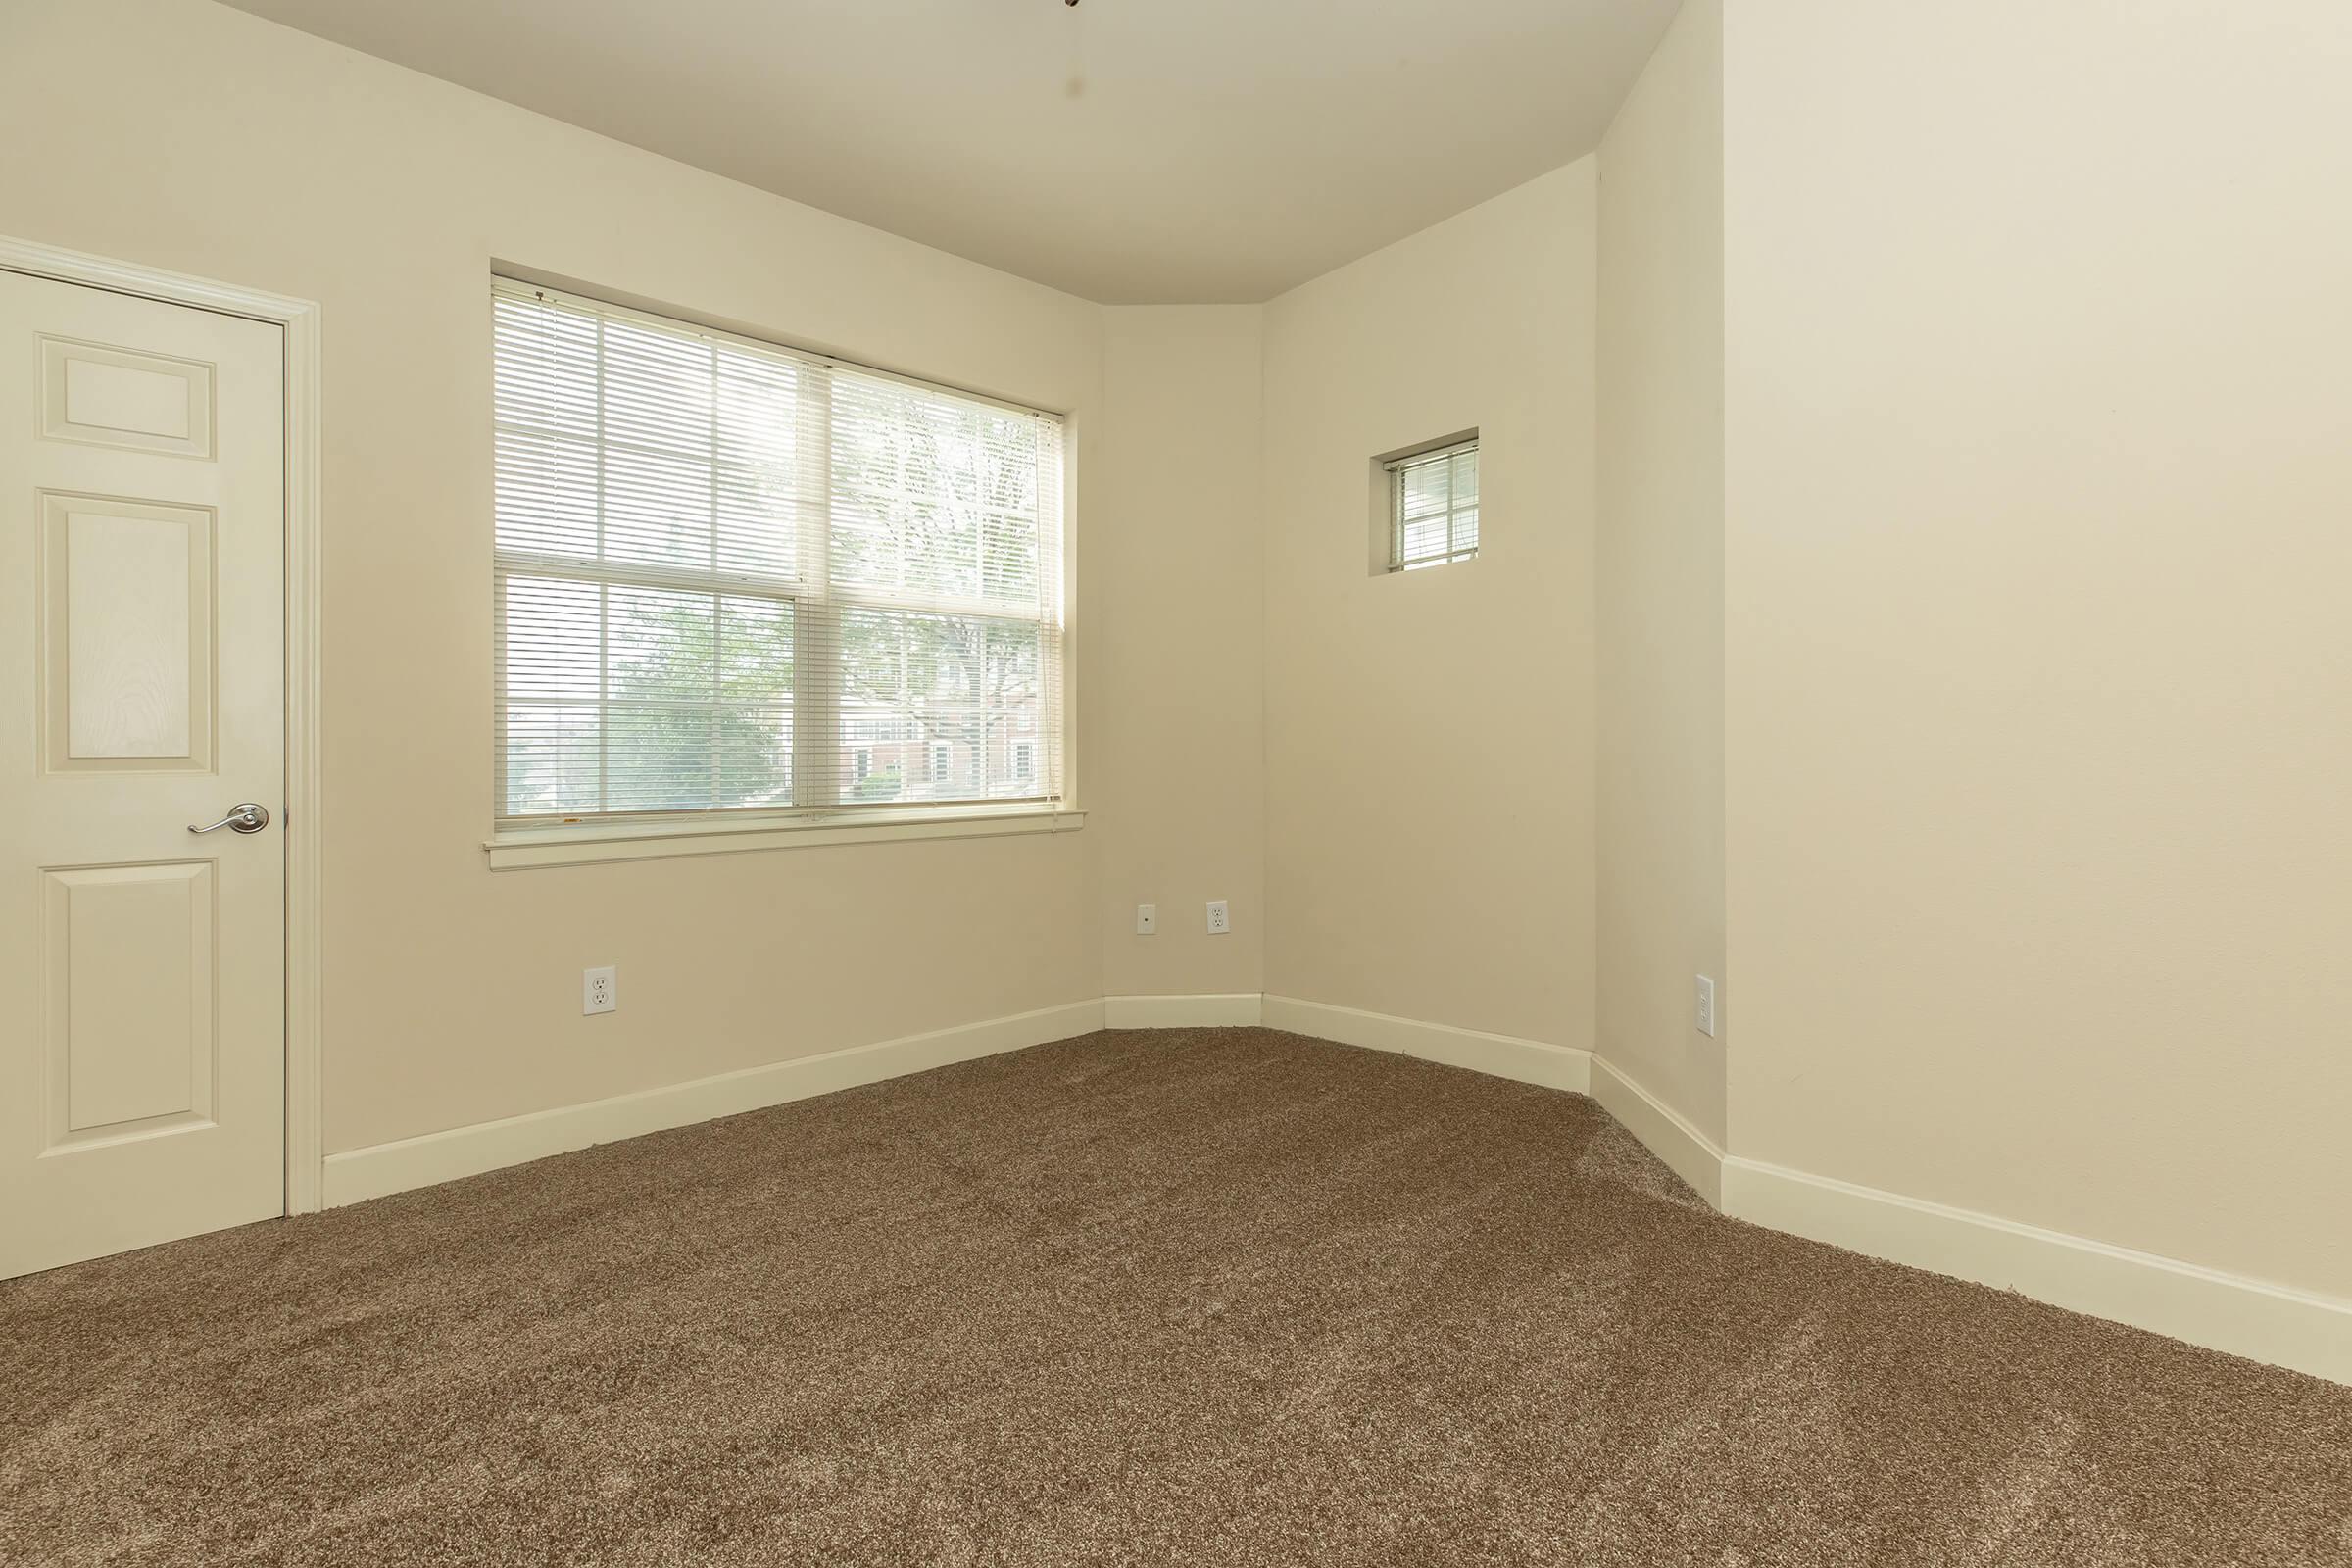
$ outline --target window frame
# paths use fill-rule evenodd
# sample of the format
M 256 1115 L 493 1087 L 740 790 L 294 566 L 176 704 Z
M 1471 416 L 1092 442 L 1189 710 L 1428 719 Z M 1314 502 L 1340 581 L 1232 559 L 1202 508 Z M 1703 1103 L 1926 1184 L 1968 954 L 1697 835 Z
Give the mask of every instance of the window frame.
M 1375 505 L 1378 524 L 1375 564 L 1381 575 L 1399 575 L 1435 567 L 1461 565 L 1477 561 L 1484 547 L 1484 454 L 1480 431 L 1475 428 L 1377 458 Z M 1413 470 L 1444 461 L 1449 466 L 1465 455 L 1472 457 L 1479 483 L 1475 496 L 1465 507 L 1452 492 L 1452 473 L 1447 473 L 1448 495 L 1445 512 L 1426 516 L 1444 515 L 1446 527 L 1446 549 L 1438 554 L 1407 558 L 1404 547 L 1407 474 Z M 1457 519 L 1464 511 L 1479 514 L 1478 529 L 1465 549 L 1456 544 Z
M 1019 403 L 941 381 L 907 375 L 770 337 L 728 330 L 674 309 L 648 310 L 529 278 L 502 268 L 491 276 L 492 298 L 507 293 L 537 295 L 581 310 L 753 349 L 1056 421 L 1060 427 L 1057 657 L 1040 700 L 1040 730 L 1028 743 L 1037 779 L 1036 748 L 1053 739 L 1061 759 L 1059 793 L 1035 799 L 846 805 L 849 783 L 810 763 L 828 745 L 816 739 L 818 724 L 840 724 L 830 682 L 801 679 L 798 671 L 813 666 L 808 638 L 816 616 L 800 612 L 810 587 L 806 576 L 718 587 L 700 580 L 678 586 L 790 605 L 794 622 L 792 805 L 606 811 L 535 818 L 506 816 L 507 741 L 504 654 L 491 668 L 494 715 L 491 832 L 482 842 L 492 870 L 846 843 L 1062 832 L 1082 827 L 1086 816 L 1078 802 L 1076 419 L 1070 411 Z M 493 642 L 502 648 L 507 578 L 532 573 L 539 564 L 498 546 L 492 521 Z M 600 564 L 585 571 L 569 565 L 555 574 L 660 587 L 662 568 Z M 836 732 L 829 743 L 831 758 L 843 761 L 872 748 Z M 863 608 L 866 596 L 824 584 L 837 613 Z M 928 763 L 935 743 L 907 740 L 899 746 L 903 755 L 921 745 Z M 1014 619 L 976 603 L 970 612 L 985 619 Z M 486 360 L 494 354 L 495 331 L 482 340 Z

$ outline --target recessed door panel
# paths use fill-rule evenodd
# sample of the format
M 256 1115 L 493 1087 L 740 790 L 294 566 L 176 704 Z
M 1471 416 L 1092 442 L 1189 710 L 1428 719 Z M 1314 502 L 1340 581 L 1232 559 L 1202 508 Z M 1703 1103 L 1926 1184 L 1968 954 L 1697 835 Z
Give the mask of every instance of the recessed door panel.
M 100 1138 L 159 1134 L 210 1122 L 217 1063 L 213 978 L 217 961 L 214 870 L 210 862 L 48 870 L 45 875 L 44 947 L 48 969 L 44 1010 L 50 1092 L 50 1153 Z
M 206 459 L 214 458 L 215 365 L 118 346 L 43 336 L 41 433 L 50 439 Z
M 211 766 L 213 691 L 216 673 L 212 606 L 214 517 L 211 509 L 52 493 L 42 497 L 47 748 L 51 769 L 207 769 Z

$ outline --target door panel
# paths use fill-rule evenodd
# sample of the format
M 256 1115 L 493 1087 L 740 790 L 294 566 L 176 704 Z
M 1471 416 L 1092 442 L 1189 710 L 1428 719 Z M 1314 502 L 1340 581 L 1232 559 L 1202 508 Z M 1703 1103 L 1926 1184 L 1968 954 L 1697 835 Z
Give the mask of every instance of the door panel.
M 72 1144 L 210 1125 L 217 1065 L 213 977 L 217 962 L 213 866 L 200 862 L 47 871 L 43 950 L 48 962 L 43 1020 L 49 1044 L 50 1130 L 44 1156 Z
M 0 270 L 0 626 L 24 629 L 0 638 L 0 1275 L 23 1273 L 283 1212 L 283 343 L 276 325 Z M 264 804 L 272 819 L 259 834 L 190 833 L 245 800 Z
M 47 493 L 43 494 L 43 696 L 48 711 L 48 766 L 54 770 L 129 767 L 209 770 L 216 660 L 212 622 L 212 514 L 204 509 Z
M 42 430 L 48 438 L 205 459 L 213 458 L 215 366 L 127 349 L 44 336 L 41 340 L 43 359 Z

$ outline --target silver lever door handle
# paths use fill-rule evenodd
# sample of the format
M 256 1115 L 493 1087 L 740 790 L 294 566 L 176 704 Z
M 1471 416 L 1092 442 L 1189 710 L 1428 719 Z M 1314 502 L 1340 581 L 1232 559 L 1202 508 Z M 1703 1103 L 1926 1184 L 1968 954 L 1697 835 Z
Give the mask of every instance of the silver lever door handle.
M 190 824 L 187 831 L 197 834 L 209 833 L 224 826 L 240 834 L 251 834 L 262 830 L 270 822 L 270 814 L 264 807 L 257 803 L 247 802 L 235 806 L 216 823 L 201 827 Z

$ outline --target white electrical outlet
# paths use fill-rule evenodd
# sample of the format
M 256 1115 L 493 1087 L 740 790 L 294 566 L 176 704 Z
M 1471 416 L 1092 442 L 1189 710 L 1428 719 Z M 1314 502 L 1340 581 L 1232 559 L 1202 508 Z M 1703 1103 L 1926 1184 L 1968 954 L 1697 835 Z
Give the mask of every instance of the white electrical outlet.
M 617 1006 L 617 982 L 615 965 L 584 969 L 582 985 L 582 1014 L 586 1015 L 614 1012 Z
M 1135 933 L 1141 935 L 1151 935 L 1156 932 L 1156 905 L 1150 903 L 1139 903 L 1136 907 L 1135 922 Z
M 1694 978 L 1694 1024 L 1698 1032 L 1711 1038 L 1716 1035 L 1715 981 L 1709 977 L 1700 974 Z
M 1208 901 L 1206 907 L 1206 928 L 1209 934 L 1224 934 L 1230 931 L 1228 904 L 1225 900 Z

